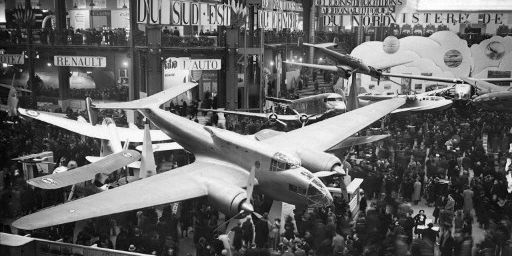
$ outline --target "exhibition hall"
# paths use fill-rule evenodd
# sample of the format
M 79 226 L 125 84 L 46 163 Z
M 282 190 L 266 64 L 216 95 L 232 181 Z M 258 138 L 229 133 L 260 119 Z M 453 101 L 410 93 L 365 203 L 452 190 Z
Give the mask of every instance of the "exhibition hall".
M 102 255 L 227 256 L 512 256 L 512 1 L 501 0 L 0 0 L 0 256 L 98 256 Z

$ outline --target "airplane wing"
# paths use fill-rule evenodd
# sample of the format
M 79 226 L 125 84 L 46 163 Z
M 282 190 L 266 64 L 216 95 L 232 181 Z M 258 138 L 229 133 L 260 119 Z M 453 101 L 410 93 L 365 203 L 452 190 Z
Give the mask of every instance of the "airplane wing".
M 413 59 L 390 59 L 392 60 L 387 59 L 383 62 L 373 63 L 368 63 L 368 65 L 378 70 L 382 70 L 393 67 L 403 65 L 409 63 L 413 61 Z
M 201 109 L 200 107 L 199 111 L 209 111 L 217 113 L 231 114 L 244 116 L 253 117 L 264 118 L 268 118 L 268 115 L 270 114 L 264 113 L 247 112 L 243 111 L 235 111 L 216 109 Z
M 332 42 L 330 43 L 321 43 L 317 44 L 303 43 L 303 45 L 317 48 L 324 48 L 333 47 L 337 45 L 337 43 L 332 43 Z
M 101 173 L 108 174 L 125 166 L 140 159 L 140 153 L 134 150 L 127 150 L 107 156 L 93 163 L 86 165 L 64 172 L 47 175 L 27 180 L 28 184 L 44 189 L 55 189 L 94 179 L 96 174 Z
M 489 92 L 499 92 L 508 90 L 509 86 L 501 86 L 490 83 L 489 80 L 477 79 L 475 79 L 467 77 L 463 77 L 462 80 L 467 83 L 478 88 L 480 90 L 486 93 Z M 498 81 L 496 80 L 495 80 L 493 81 Z
M 345 140 L 344 140 L 335 146 L 329 149 L 329 151 L 332 151 L 344 148 L 346 148 L 358 145 L 372 143 L 389 137 L 391 135 L 387 134 L 382 135 L 362 136 L 356 136 L 350 137 Z
M 333 65 L 323 65 L 317 64 L 303 63 L 293 62 L 283 61 L 283 63 L 285 63 L 289 65 L 296 65 L 301 66 L 318 69 L 336 72 L 338 71 L 338 67 Z M 353 68 L 342 66 L 346 69 L 350 70 Z
M 64 117 L 56 116 L 47 112 L 23 109 L 24 108 L 18 108 L 19 114 L 48 123 L 79 134 L 90 137 L 107 140 L 110 140 L 110 135 L 108 127 L 100 125 L 93 125 L 66 118 Z M 143 142 L 144 130 L 138 130 L 122 127 L 116 127 L 120 141 Z M 172 139 L 160 130 L 150 130 L 152 141 L 159 141 L 170 140 Z
M 118 187 L 60 205 L 45 209 L 18 219 L 11 224 L 19 229 L 30 230 L 107 215 L 184 200 L 207 195 L 209 182 L 221 181 L 234 186 L 243 187 L 247 185 L 248 173 L 239 171 L 232 167 L 218 163 L 203 162 L 199 160 L 191 164 L 143 179 Z
M 441 82 L 450 83 L 464 83 L 463 79 L 455 78 L 440 77 L 430 76 L 416 75 L 408 74 L 388 73 L 382 73 L 382 76 L 396 77 L 399 78 L 407 78 L 420 80 L 431 81 Z
M 234 111 L 215 109 L 197 109 L 200 111 L 209 111 L 219 113 L 229 114 L 245 116 L 251 117 L 255 117 L 268 119 L 270 114 L 272 113 L 258 113 L 252 112 L 238 111 Z M 275 114 L 278 120 L 285 121 L 298 121 L 300 120 L 300 116 L 294 115 L 283 115 Z
M 315 150 L 327 151 L 328 150 L 360 130 L 378 120 L 404 104 L 406 100 L 405 98 L 394 98 L 396 99 L 385 100 L 336 116 L 323 121 L 312 124 L 289 132 L 274 136 L 263 141 L 269 144 L 284 147 L 288 147 L 292 148 L 299 147 Z

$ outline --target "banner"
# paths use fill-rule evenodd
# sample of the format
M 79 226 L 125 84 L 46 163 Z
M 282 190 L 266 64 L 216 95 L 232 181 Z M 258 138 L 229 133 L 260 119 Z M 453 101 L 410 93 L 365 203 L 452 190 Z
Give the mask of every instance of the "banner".
M 137 8 L 137 22 L 151 24 L 174 25 L 180 26 L 183 25 L 210 25 L 227 26 L 231 25 L 232 7 L 226 4 L 216 3 L 203 3 L 186 1 L 146 0 L 138 0 L 136 8 Z
M 221 59 L 200 59 L 178 58 L 168 58 L 164 65 L 164 69 L 187 70 L 221 70 Z
M 85 29 L 90 27 L 90 21 L 89 10 L 71 10 L 69 11 L 70 21 L 70 26 L 74 28 L 75 29 Z
M 106 67 L 106 57 L 94 56 L 54 56 L 54 65 L 57 66 L 82 67 Z
M 0 23 L 5 23 L 6 21 L 5 11 L 6 11 L 5 7 L 6 3 L 5 0 L 0 0 Z
M 130 19 L 129 10 L 127 9 L 122 9 L 120 10 L 111 10 L 111 27 L 114 28 L 129 28 L 130 26 Z
M 183 66 L 178 69 L 178 63 L 182 63 L 191 59 L 187 57 L 181 58 L 167 58 L 163 65 L 163 91 L 177 85 L 183 84 L 183 83 L 187 82 L 188 78 L 190 75 L 190 70 L 185 70 Z
M 22 54 L 0 54 L 0 63 L 4 63 L 12 65 L 15 65 L 24 64 L 24 58 Z

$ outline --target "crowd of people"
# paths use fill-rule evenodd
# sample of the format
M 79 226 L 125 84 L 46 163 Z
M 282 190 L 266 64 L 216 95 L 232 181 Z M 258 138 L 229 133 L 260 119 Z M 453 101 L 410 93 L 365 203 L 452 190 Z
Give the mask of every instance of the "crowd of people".
M 97 88 L 87 89 L 89 88 L 84 88 L 80 89 L 76 88 L 70 88 L 68 91 L 68 97 L 71 99 L 85 99 L 86 97 L 90 97 L 93 99 L 101 100 L 105 100 L 126 101 L 128 98 L 128 86 L 119 85 L 108 88 L 101 89 Z M 58 98 L 59 96 L 59 89 L 46 86 L 44 86 L 39 89 L 38 95 L 45 97 Z
M 244 218 L 225 238 L 222 216 L 203 198 L 195 199 L 164 206 L 143 209 L 86 221 L 85 227 L 77 231 L 72 223 L 34 231 L 31 236 L 114 249 L 164 255 L 177 255 L 183 248 L 179 247 L 183 238 L 191 237 L 197 256 L 232 255 L 413 255 L 430 256 L 437 250 L 444 256 L 495 255 L 512 255 L 512 198 L 507 180 L 512 172 L 504 169 L 509 148 L 512 119 L 509 115 L 482 111 L 470 108 L 460 109 L 453 108 L 439 113 L 425 113 L 403 116 L 391 116 L 361 131 L 359 135 L 370 135 L 384 132 L 391 134 L 390 138 L 374 144 L 354 147 L 346 154 L 337 156 L 345 160 L 345 167 L 351 177 L 364 179 L 358 212 L 353 209 L 345 198 L 335 195 L 334 206 L 312 209 L 297 209 L 283 220 L 270 218 L 266 213 L 261 219 L 255 216 Z M 97 155 L 100 142 L 32 121 L 12 120 L 2 115 L 2 173 L 3 179 L 2 202 L 2 218 L 15 218 L 46 206 L 63 202 L 70 191 L 63 190 L 54 194 L 30 187 L 25 182 L 23 169 L 8 159 L 24 154 L 52 150 L 56 159 L 67 158 L 60 165 L 73 169 L 72 162 L 79 166 L 85 164 L 84 155 Z M 264 128 L 287 130 L 295 128 L 292 123 L 285 127 L 259 119 L 238 117 L 226 119 L 226 128 L 244 134 L 252 134 Z M 255 212 L 268 213 L 271 201 L 262 195 L 256 195 L 254 202 Z M 201 113 L 178 110 L 196 108 L 183 104 L 170 110 L 191 118 Z M 323 180 L 331 187 L 339 187 L 344 180 L 337 176 Z M 434 209 L 430 213 L 412 211 L 420 207 Z M 170 167 L 174 168 L 189 163 L 189 159 Z M 472 236 L 479 232 L 483 233 L 483 239 Z M 224 247 L 227 238 L 233 247 Z M 173 161 L 163 157 L 163 161 Z

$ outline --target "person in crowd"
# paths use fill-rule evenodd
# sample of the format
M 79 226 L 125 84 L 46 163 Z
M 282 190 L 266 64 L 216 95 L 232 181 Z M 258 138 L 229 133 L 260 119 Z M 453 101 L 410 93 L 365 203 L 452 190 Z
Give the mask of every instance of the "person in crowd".
M 441 256 L 453 256 L 454 244 L 454 240 L 452 235 L 449 226 L 445 226 L 439 240 L 439 247 L 441 254 Z

